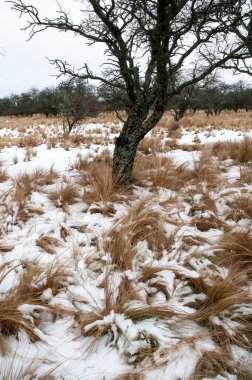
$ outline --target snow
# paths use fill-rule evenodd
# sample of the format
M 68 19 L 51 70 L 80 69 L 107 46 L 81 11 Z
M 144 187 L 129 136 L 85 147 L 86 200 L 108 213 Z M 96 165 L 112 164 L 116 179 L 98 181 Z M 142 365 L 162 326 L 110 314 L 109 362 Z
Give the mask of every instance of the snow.
M 112 216 L 95 213 L 81 201 L 69 207 L 68 213 L 54 205 L 47 197 L 47 191 L 54 189 L 64 181 L 73 182 L 78 174 L 71 166 L 79 155 L 89 160 L 102 152 L 105 146 L 94 144 L 66 149 L 59 146 L 49 149 L 45 143 L 33 149 L 36 153 L 29 161 L 25 161 L 25 149 L 14 146 L 3 148 L 0 154 L 0 161 L 11 178 L 0 185 L 0 197 L 11 204 L 11 197 L 7 194 L 12 188 L 11 180 L 24 173 L 33 173 L 37 168 L 48 169 L 53 168 L 61 175 L 57 184 L 45 186 L 32 193 L 28 203 L 43 210 L 42 215 L 35 215 L 23 223 L 16 222 L 17 205 L 13 202 L 13 210 L 1 222 L 5 232 L 0 241 L 13 245 L 13 249 L 8 252 L 0 251 L 0 267 L 6 265 L 3 280 L 0 273 L 0 302 L 21 280 L 27 261 L 43 267 L 62 265 L 69 271 L 67 281 L 56 291 L 47 284 L 47 279 L 42 276 L 36 284 L 45 286 L 41 298 L 50 308 L 39 305 L 22 304 L 17 309 L 31 325 L 40 320 L 34 328 L 41 341 L 32 344 L 25 332 L 21 329 L 17 337 L 11 336 L 6 339 L 15 356 L 12 362 L 9 355 L 0 357 L 0 367 L 13 366 L 13 373 L 23 366 L 28 368 L 32 364 L 39 363 L 34 379 L 39 379 L 51 370 L 56 379 L 73 380 L 111 380 L 122 374 L 144 366 L 146 380 L 172 380 L 187 379 L 192 375 L 199 360 L 206 351 L 216 350 L 216 345 L 207 329 L 188 319 L 181 322 L 176 317 L 162 318 L 153 317 L 135 321 L 116 308 L 120 287 L 125 278 L 137 288 L 139 300 L 128 301 L 126 309 L 151 306 L 167 308 L 171 311 L 189 316 L 195 312 L 193 305 L 198 301 L 205 301 L 205 293 L 193 293 L 187 281 L 199 279 L 204 274 L 211 283 L 211 276 L 226 277 L 229 270 L 212 264 L 213 245 L 217 243 L 224 232 L 221 228 L 211 228 L 206 231 L 199 231 L 195 226 L 189 225 L 191 218 L 189 214 L 192 200 L 195 204 L 201 203 L 202 193 L 195 193 L 190 197 L 193 189 L 189 186 L 177 193 L 169 189 L 158 188 L 154 194 L 152 189 L 134 185 L 133 192 L 136 200 L 151 196 L 151 208 L 164 215 L 166 236 L 172 240 L 172 248 L 165 249 L 158 256 L 149 248 L 147 240 L 141 240 L 135 247 L 132 268 L 123 272 L 115 269 L 110 278 L 112 309 L 106 310 L 106 296 L 103 284 L 112 265 L 110 253 L 105 251 L 103 243 L 104 237 L 121 216 L 125 215 L 130 205 L 125 204 L 114 204 L 116 213 Z M 219 188 L 207 193 L 215 201 L 218 217 L 223 218 L 229 209 L 228 202 L 241 192 L 252 193 L 252 185 L 246 184 L 241 188 L 236 185 L 240 175 L 240 168 L 232 160 L 222 164 L 227 166 L 227 189 Z M 252 130 L 247 132 L 209 129 L 202 131 L 182 130 L 182 137 L 176 141 L 178 145 L 193 144 L 196 135 L 202 145 L 220 141 L 239 141 L 246 135 L 252 137 Z M 186 151 L 182 149 L 175 149 L 160 154 L 169 157 L 178 165 L 184 164 L 191 170 L 200 156 L 200 151 Z M 91 124 L 80 127 L 77 133 L 114 138 L 117 134 L 109 133 L 114 124 Z M 35 243 L 42 234 L 61 240 L 62 246 L 55 246 L 55 254 L 47 253 Z M 233 319 L 223 315 L 212 318 L 211 322 L 217 326 L 235 330 L 240 324 Z M 245 349 L 232 345 L 233 359 L 246 361 L 248 369 L 252 362 L 251 354 Z M 81 327 L 77 323 L 75 316 L 80 316 L 80 321 L 84 321 L 86 312 L 96 312 L 97 319 Z M 230 228 L 251 228 L 251 220 L 245 219 L 238 222 L 228 222 Z M 0 136 L 19 137 L 21 133 L 6 126 L 0 130 Z M 90 335 L 95 328 L 98 332 L 106 327 L 109 332 L 100 337 L 98 333 L 96 342 L 93 346 Z M 150 279 L 141 280 L 145 268 L 159 269 Z M 208 209 L 195 213 L 199 217 L 210 219 L 214 212 Z M 245 305 L 236 311 L 237 315 L 247 315 L 252 309 Z M 159 203 L 175 197 L 177 203 L 166 208 Z M 235 375 L 221 374 L 214 379 L 237 379 Z M 54 317 L 52 308 L 59 308 L 65 311 L 60 317 Z M 147 353 L 139 367 L 138 362 L 141 352 Z M 61 235 L 62 227 L 68 232 L 64 240 Z M 106 148 L 112 154 L 114 145 L 109 144 Z M 191 245 L 184 242 L 186 238 L 192 238 Z M 101 134 L 91 132 L 101 128 Z M 74 245 L 78 252 L 73 256 Z M 84 231 L 78 231 L 84 226 Z

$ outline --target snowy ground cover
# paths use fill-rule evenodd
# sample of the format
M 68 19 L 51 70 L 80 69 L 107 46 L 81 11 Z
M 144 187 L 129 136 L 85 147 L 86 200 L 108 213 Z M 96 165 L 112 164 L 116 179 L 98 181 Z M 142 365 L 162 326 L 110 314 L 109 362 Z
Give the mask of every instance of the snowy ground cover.
M 61 127 L 41 125 L 23 130 L 2 128 L 0 134 L 3 141 L 0 156 L 0 379 L 131 380 L 227 379 L 242 380 L 252 378 L 252 356 L 251 352 L 252 324 L 251 286 L 252 236 L 251 226 L 252 214 L 252 130 L 243 131 L 219 130 L 209 127 L 202 130 L 183 129 L 173 136 L 163 127 L 148 135 L 140 147 L 134 170 L 134 181 L 131 188 L 117 189 L 111 178 L 111 156 L 113 152 L 113 141 L 121 126 L 110 123 L 84 125 L 75 130 L 72 136 L 64 137 Z

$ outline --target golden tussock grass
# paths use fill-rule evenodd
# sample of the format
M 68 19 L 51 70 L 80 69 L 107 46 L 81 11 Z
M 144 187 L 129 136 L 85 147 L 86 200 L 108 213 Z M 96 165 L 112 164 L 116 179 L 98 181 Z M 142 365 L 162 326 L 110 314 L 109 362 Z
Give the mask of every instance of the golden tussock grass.
M 47 355 L 42 359 L 36 356 L 32 358 L 28 357 L 28 350 L 26 354 L 23 353 L 23 351 L 21 356 L 16 350 L 9 359 L 4 361 L 0 369 L 0 376 L 1 380 L 30 380 L 36 378 L 40 380 L 56 380 L 56 378 L 53 374 L 59 366 L 53 366 L 56 367 L 49 370 L 46 369 L 46 362 L 51 361 Z M 45 364 L 45 369 L 45 370 L 42 369 Z M 37 374 L 40 373 L 40 375 Z
M 79 189 L 75 184 L 63 183 L 62 183 L 60 187 L 57 189 L 53 191 L 49 191 L 47 194 L 48 198 L 53 202 L 55 206 L 63 209 L 64 211 L 68 212 L 68 206 L 79 202 L 80 200 L 80 194 Z
M 104 153 L 104 157 L 96 158 L 96 160 L 86 164 L 80 161 L 77 165 L 82 168 L 79 172 L 79 177 L 77 181 L 78 185 L 85 189 L 82 199 L 88 206 L 97 205 L 92 207 L 93 212 L 100 212 L 106 215 L 110 215 L 114 213 L 114 208 L 113 203 L 128 202 L 129 198 L 131 198 L 131 191 L 130 187 L 123 187 L 119 186 L 119 182 L 112 176 L 112 170 L 111 157 L 106 157 Z
M 209 125 L 217 129 L 221 129 L 242 130 L 246 131 L 251 129 L 252 121 L 252 112 L 247 112 L 243 110 L 239 110 L 238 112 L 224 110 L 218 115 L 207 116 L 204 111 L 198 111 L 192 115 L 189 110 L 180 122 L 180 125 L 185 128 L 195 129 L 196 128 L 204 129 Z
M 56 254 L 55 246 L 56 247 L 63 247 L 64 245 L 61 241 L 54 237 L 50 236 L 46 236 L 42 235 L 36 241 L 36 245 L 42 249 L 46 252 L 52 254 Z
M 204 352 L 202 356 L 198 362 L 194 374 L 187 380 L 201 380 L 204 378 L 214 378 L 221 375 L 225 376 L 227 373 L 236 375 L 238 380 L 249 380 L 249 377 L 243 377 L 247 373 L 247 376 L 249 376 L 248 372 L 241 370 L 239 363 L 234 363 L 231 359 L 229 353 L 225 352 L 224 350 L 220 351 L 219 350 L 215 352 L 213 351 L 208 351 Z
M 88 165 L 88 160 L 85 156 L 85 158 L 80 154 L 78 154 L 74 162 L 70 164 L 69 169 L 70 170 L 85 171 L 87 169 Z
M 49 168 L 51 169 L 40 169 L 42 168 L 37 169 L 36 168 L 32 175 L 32 176 L 34 179 L 36 184 L 39 186 L 49 185 L 55 183 L 55 182 L 59 177 L 59 173 L 54 169 L 53 165 Z
M 58 120 L 58 125 L 62 124 L 62 119 L 53 117 L 46 118 L 44 115 L 37 114 L 30 117 L 23 117 L 11 116 L 13 117 L 1 116 L 0 119 L 0 129 L 3 128 L 17 129 L 18 131 L 25 132 L 25 130 L 29 127 L 37 126 L 38 125 L 43 124 L 47 125 L 56 124 Z
M 23 262 L 23 273 L 20 278 L 19 283 L 16 285 L 6 294 L 0 299 L 0 350 L 3 354 L 7 354 L 8 350 L 8 345 L 5 338 L 10 335 L 16 335 L 20 329 L 24 329 L 32 341 L 37 341 L 39 338 L 35 330 L 36 325 L 41 321 L 38 315 L 40 307 L 46 308 L 55 315 L 66 313 L 68 311 L 52 306 L 54 307 L 48 305 L 48 301 L 42 297 L 43 291 L 49 288 L 52 290 L 53 295 L 56 295 L 61 288 L 67 284 L 66 278 L 72 277 L 64 263 L 59 264 L 56 261 L 43 267 L 39 267 L 35 262 Z M 34 305 L 36 310 L 36 318 L 35 315 L 31 318 L 26 318 L 19 309 L 23 305 Z M 0 283 L 2 283 L 5 279 L 16 267 L 12 268 L 8 262 L 0 267 Z M 36 305 L 39 307 L 36 309 Z
M 147 284 L 146 288 L 146 292 L 153 296 L 154 292 L 152 291 L 156 288 L 156 292 L 160 292 L 163 293 L 167 300 L 172 296 L 169 293 L 165 284 L 160 281 L 158 274 L 163 271 L 172 271 L 176 276 L 178 278 L 188 279 L 188 282 L 191 281 L 196 283 L 196 279 L 199 283 L 201 277 L 197 278 L 191 277 L 190 274 L 185 275 L 183 269 L 171 264 L 172 265 L 149 266 L 144 266 L 141 270 L 138 276 L 138 281 L 142 282 Z
M 252 161 L 252 138 L 246 136 L 239 142 L 230 141 L 224 142 L 217 142 L 212 145 L 212 153 L 217 156 L 220 160 L 225 160 L 230 158 L 234 160 L 236 163 L 240 164 L 244 164 L 248 163 Z
M 39 276 L 35 278 L 34 282 L 37 288 L 42 292 L 48 288 L 52 290 L 53 297 L 58 293 L 58 292 L 64 288 L 69 284 L 70 280 L 74 278 L 73 273 L 69 271 L 68 265 L 65 261 L 60 263 L 54 260 L 53 262 L 41 268 L 41 272 Z M 57 313 L 65 312 L 63 310 L 56 310 Z
M 0 252 L 9 252 L 13 250 L 14 246 L 14 245 L 6 243 L 5 241 L 0 241 Z
M 250 167 L 241 167 L 240 170 L 240 181 L 243 183 L 252 184 L 252 168 Z
M 44 141 L 39 133 L 33 133 L 35 134 L 20 137 L 17 141 L 17 146 L 21 147 L 22 148 L 32 148 L 37 147 L 37 146 L 42 144 Z
M 25 173 L 18 176 L 13 180 L 14 194 L 14 199 L 17 203 L 21 203 L 25 202 L 32 192 L 37 190 L 36 182 L 31 180 L 33 179 L 32 178 L 30 174 Z
M 186 235 L 181 238 L 182 243 L 181 249 L 183 249 L 187 251 L 189 249 L 193 246 L 201 246 L 207 244 L 209 244 L 209 240 L 206 238 L 201 236 L 195 235 Z
M 249 319 L 249 315 L 242 315 L 242 318 L 237 311 L 240 307 L 251 306 L 251 298 L 247 289 L 247 282 L 246 271 L 230 268 L 227 277 L 223 279 L 217 278 L 213 281 L 211 285 L 205 283 L 204 292 L 206 296 L 205 300 L 196 301 L 195 305 L 198 310 L 190 316 L 193 320 L 201 325 L 208 327 L 211 333 L 213 340 L 228 351 L 232 343 L 245 348 L 251 347 L 251 336 L 252 334 L 251 323 Z M 221 318 L 229 316 L 241 325 L 231 328 L 227 324 L 225 329 L 221 324 L 215 322 L 214 318 L 218 317 L 221 321 L 223 319 Z
M 229 202 L 228 201 L 228 206 L 232 209 L 231 211 L 227 213 L 227 219 L 231 219 L 237 222 L 240 220 L 245 218 L 252 219 L 252 196 L 248 195 L 241 195 L 236 197 L 233 201 Z
M 161 151 L 162 149 L 161 138 L 158 136 L 153 136 L 151 137 L 147 137 L 142 140 L 139 145 L 138 148 L 139 151 L 147 155 L 152 154 L 154 154 Z
M 151 209 L 149 201 L 147 199 L 143 199 L 133 206 L 128 209 L 127 214 L 120 218 L 105 237 L 105 250 L 111 255 L 112 263 L 123 269 L 132 269 L 132 263 L 135 253 L 134 249 L 138 242 L 146 240 L 150 249 L 159 255 L 161 255 L 163 250 L 170 247 L 169 240 L 164 229 L 164 219 L 160 212 Z
M 38 191 L 42 191 L 42 187 L 45 185 L 51 184 L 59 177 L 57 172 L 52 167 L 48 170 L 42 169 L 37 169 L 30 173 L 24 173 L 17 176 L 12 180 L 12 200 L 17 203 L 18 209 L 17 215 L 17 219 L 25 222 L 31 217 L 35 215 L 41 215 L 44 211 L 40 208 L 28 204 L 29 200 L 33 192 Z
M 37 341 L 39 339 L 32 325 L 28 319 L 26 319 L 18 309 L 22 304 L 37 305 L 35 304 L 42 306 L 43 304 L 41 298 L 40 299 L 41 292 L 36 289 L 32 288 L 31 284 L 33 277 L 39 273 L 37 270 L 33 270 L 32 274 L 29 272 L 23 275 L 19 284 L 8 292 L 0 301 L 0 348 L 4 355 L 7 351 L 7 344 L 4 336 L 12 335 L 16 335 L 21 328 L 25 330 L 30 337 L 32 341 Z M 3 267 L 0 267 L 0 281 L 1 283 L 11 270 Z
M 7 181 L 9 178 L 5 169 L 1 168 L 1 164 L 0 167 L 0 183 Z
M 44 142 L 46 142 L 45 141 L 38 132 L 37 132 L 32 135 L 25 136 L 19 137 L 14 137 L 10 135 L 4 136 L 1 138 L 0 143 L 0 148 L 15 146 L 21 147 L 24 148 L 33 148 L 38 146 Z
M 244 270 L 247 270 L 247 274 L 249 274 L 252 280 L 252 238 L 250 230 L 243 230 L 245 231 L 234 232 L 226 234 L 222 237 L 218 244 L 216 248 L 215 255 L 216 261 L 221 264 L 229 267 L 236 266 Z
M 37 151 L 30 147 L 27 147 L 25 150 L 25 156 L 24 161 L 31 161 L 33 157 L 36 157 L 37 153 Z
M 20 203 L 29 197 L 33 191 L 37 191 L 39 187 L 40 187 L 54 183 L 59 177 L 58 173 L 54 170 L 53 165 L 49 170 L 43 169 L 37 169 L 30 173 L 24 173 L 19 175 L 13 179 L 14 195 L 14 200 Z
M 211 153 L 208 149 L 202 151 L 199 161 L 194 163 L 193 169 L 188 169 L 186 163 L 179 165 L 175 165 L 171 159 L 167 157 L 161 157 L 155 154 L 153 154 L 147 157 L 137 154 L 133 170 L 133 178 L 135 183 L 144 186 L 146 185 L 146 181 L 150 181 L 153 187 L 165 187 L 174 191 L 178 191 L 180 190 L 190 183 L 190 184 L 194 184 L 198 187 L 204 183 L 209 189 L 213 189 L 222 182 L 220 175 L 221 172 L 213 161 Z
M 130 373 L 126 373 L 119 376 L 114 379 L 115 380 L 144 380 L 145 378 L 145 377 L 143 373 L 133 372 L 128 372 Z
M 173 122 L 174 118 L 173 117 L 169 111 L 165 112 L 164 114 L 158 123 L 156 127 L 157 129 L 161 129 L 163 128 L 165 130 L 169 130 L 172 122 Z
M 142 186 L 146 186 L 146 181 L 150 181 L 153 187 L 165 187 L 174 191 L 177 191 L 184 187 L 192 178 L 191 172 L 186 168 L 186 165 L 182 165 L 176 166 L 170 158 L 164 157 L 160 157 L 156 155 L 152 155 L 147 157 L 139 155 L 137 155 L 134 166 L 133 171 L 133 179 L 135 183 Z
M 160 304 L 149 306 L 138 302 L 140 299 L 138 290 L 133 286 L 131 282 L 126 276 L 121 279 L 120 285 L 115 285 L 112 278 L 107 275 L 103 283 L 104 293 L 103 306 L 93 305 L 89 305 L 91 311 L 81 311 L 76 314 L 76 319 L 82 330 L 82 335 L 87 336 L 93 336 L 93 341 L 91 345 L 101 337 L 109 332 L 113 324 L 114 328 L 116 323 L 115 315 L 120 315 L 127 319 L 131 319 L 135 323 L 139 321 L 151 318 L 168 319 L 174 316 L 174 312 L 165 304 L 158 303 Z M 120 335 L 120 327 L 117 325 L 118 332 Z M 136 301 L 133 304 L 132 301 Z
M 210 214 L 205 217 L 203 216 L 196 216 L 192 217 L 190 222 L 189 225 L 197 228 L 199 231 L 204 232 L 208 231 L 211 229 L 222 229 L 227 232 L 230 228 L 227 224 L 214 215 Z
M 198 309 L 194 316 L 196 321 L 202 323 L 210 317 L 218 316 L 224 311 L 228 312 L 229 307 L 231 310 L 235 305 L 239 304 L 248 303 L 249 299 L 248 292 L 243 288 L 246 284 L 246 277 L 244 280 L 244 276 L 241 271 L 230 269 L 228 274 L 225 279 L 220 278 L 216 278 L 211 285 L 207 285 L 205 293 L 206 297 L 203 301 L 199 301 L 197 308 Z
M 192 176 L 197 184 L 203 183 L 203 182 L 207 184 L 208 188 L 215 188 L 217 184 L 219 184 L 223 181 L 220 177 L 221 171 L 218 167 L 217 163 L 213 161 L 211 149 L 207 148 L 204 148 L 201 153 L 199 160 L 194 162 L 194 167 L 192 171 Z

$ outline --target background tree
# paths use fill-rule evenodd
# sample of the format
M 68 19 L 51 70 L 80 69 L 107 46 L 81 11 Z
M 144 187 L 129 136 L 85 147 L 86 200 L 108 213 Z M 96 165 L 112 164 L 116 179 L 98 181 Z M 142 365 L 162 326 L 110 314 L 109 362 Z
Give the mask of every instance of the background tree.
M 59 114 L 59 101 L 58 92 L 56 88 L 45 88 L 38 93 L 37 102 L 38 108 L 38 112 L 41 113 L 45 114 L 46 117 L 53 116 L 55 116 Z
M 103 83 L 98 89 L 98 94 L 99 98 L 104 106 L 105 110 L 109 112 L 114 111 L 119 119 L 124 122 L 124 120 L 121 114 L 121 111 L 128 113 L 130 109 L 129 99 L 127 95 L 127 93 L 123 87 L 122 85 L 122 88 L 114 88 L 107 84 Z
M 28 24 L 26 28 L 30 30 L 30 37 L 42 30 L 49 28 L 55 28 L 64 31 L 70 31 L 83 37 L 89 44 L 101 43 L 106 45 L 106 53 L 112 68 L 104 75 L 94 74 L 85 63 L 82 70 L 77 72 L 66 63 L 56 59 L 54 62 L 62 74 L 77 78 L 97 80 L 113 88 L 126 90 L 129 106 L 129 112 L 120 134 L 115 143 L 113 162 L 113 172 L 115 176 L 120 178 L 121 183 L 126 184 L 131 181 L 132 168 L 138 144 L 144 137 L 159 121 L 166 109 L 169 99 L 195 83 L 199 82 L 220 67 L 226 67 L 231 60 L 235 60 L 238 64 L 241 58 L 244 63 L 248 56 L 247 42 L 237 36 L 237 31 L 243 31 L 245 26 L 249 28 L 251 16 L 251 2 L 243 0 L 126 0 L 79 0 L 82 7 L 83 21 L 76 23 L 70 19 L 69 13 L 60 6 L 57 15 L 54 19 L 41 18 L 37 9 L 32 5 L 25 4 L 22 0 L 10 1 L 15 10 L 28 17 Z M 192 68 L 191 73 L 183 82 L 170 90 L 170 82 L 176 73 L 180 72 L 190 64 Z
M 79 79 L 74 80 L 66 83 L 62 82 L 58 89 L 59 107 L 60 112 L 63 117 L 63 126 L 66 133 L 70 133 L 75 125 L 81 120 L 88 116 L 95 116 L 99 110 L 99 103 L 96 96 L 94 87 L 89 86 Z

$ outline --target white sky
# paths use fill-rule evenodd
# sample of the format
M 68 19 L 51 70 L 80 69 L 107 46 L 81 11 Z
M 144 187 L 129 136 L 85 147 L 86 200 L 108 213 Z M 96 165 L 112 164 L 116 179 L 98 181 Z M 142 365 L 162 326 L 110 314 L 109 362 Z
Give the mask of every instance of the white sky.
M 64 60 L 77 67 L 81 67 L 84 63 L 88 63 L 90 67 L 95 72 L 99 71 L 104 58 L 102 45 L 94 45 L 91 47 L 86 46 L 84 39 L 69 32 L 66 33 L 55 30 L 48 30 L 36 35 L 31 41 L 27 42 L 28 36 L 28 31 L 19 30 L 26 25 L 26 19 L 24 15 L 20 20 L 17 12 L 10 10 L 10 4 L 0 0 L 0 45 L 3 55 L 0 55 L 0 97 L 14 93 L 19 93 L 34 87 L 41 89 L 46 86 L 55 85 L 57 82 L 55 76 L 57 73 L 56 69 L 49 63 L 46 57 L 51 59 L 58 58 Z M 51 16 L 55 15 L 56 4 L 56 0 L 27 0 L 27 3 L 37 5 L 43 15 Z M 77 21 L 81 14 L 78 11 L 78 3 L 72 0 L 60 0 L 60 2 L 67 10 L 71 10 L 71 14 Z M 251 82 L 252 79 L 245 75 L 233 76 L 232 72 L 224 72 L 223 79 L 229 82 L 233 82 L 239 80 L 246 80 Z

